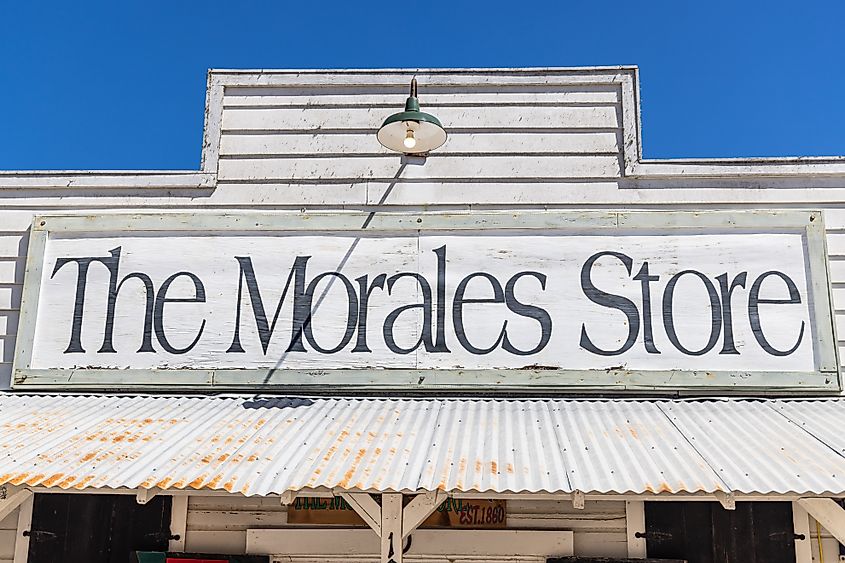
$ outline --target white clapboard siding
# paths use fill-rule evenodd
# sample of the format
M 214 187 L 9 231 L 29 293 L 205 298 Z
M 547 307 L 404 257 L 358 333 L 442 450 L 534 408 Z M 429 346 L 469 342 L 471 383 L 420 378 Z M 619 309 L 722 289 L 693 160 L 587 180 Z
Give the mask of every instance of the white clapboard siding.
M 17 328 L 19 320 L 19 311 L 15 310 L 0 310 L 0 335 L 13 335 L 17 333 Z
M 509 182 L 483 183 L 437 182 L 368 182 L 369 203 L 380 202 L 385 190 L 390 189 L 390 195 L 385 201 L 385 205 L 431 206 L 432 202 L 447 205 L 485 204 L 506 206 L 516 204 L 551 205 L 581 208 L 599 206 L 632 209 L 646 206 L 651 209 L 686 209 L 700 211 L 711 209 L 747 209 L 797 207 L 808 209 L 824 209 L 827 205 L 845 200 L 845 188 L 805 189 L 778 189 L 760 190 L 731 188 L 647 189 L 621 186 L 616 182 L 604 181 L 588 185 L 578 182 L 558 182 L 526 183 L 515 179 Z
M 13 334 L 7 334 L 3 335 L 0 335 L 0 362 L 9 363 L 13 361 L 14 348 L 16 340 L 16 336 Z
M 498 106 L 494 107 L 441 107 L 437 109 L 437 116 L 446 129 L 508 129 L 513 130 L 558 128 L 575 129 L 614 129 L 619 127 L 618 106 L 587 106 L 541 107 Z M 223 109 L 222 127 L 224 131 L 258 130 L 263 131 L 296 130 L 318 131 L 322 129 L 339 130 L 376 130 L 390 113 L 383 108 L 340 107 L 264 108 L 259 107 L 246 109 Z
M 836 328 L 836 332 L 838 340 L 839 340 L 840 348 L 845 347 L 845 311 L 840 310 L 837 314 L 835 318 Z M 842 356 L 842 352 L 840 352 L 840 356 Z
M 0 286 L 0 311 L 5 310 L 14 310 L 19 308 L 22 291 L 22 284 L 4 284 Z
M 620 100 L 620 89 L 611 85 L 605 86 L 578 85 L 574 86 L 500 86 L 477 89 L 433 87 L 423 85 L 419 93 L 422 106 L 426 108 L 468 105 L 553 105 L 582 104 L 597 105 L 618 104 Z M 328 106 L 332 105 L 393 108 L 402 106 L 408 95 L 408 86 L 398 84 L 393 86 L 372 86 L 368 87 L 332 86 L 319 88 L 297 87 L 227 87 L 223 101 L 224 107 Z
M 837 277 L 831 276 L 833 284 L 832 292 L 834 305 L 837 311 L 841 311 L 845 314 L 845 277 Z M 845 332 L 839 336 L 841 337 L 845 337 Z
M 9 388 L 11 379 L 12 369 L 12 361 L 7 362 L 3 361 L 5 362 L 0 362 L 0 390 L 4 390 Z
M 832 280 L 840 280 L 840 282 L 845 282 L 845 256 L 841 255 L 836 255 L 830 254 L 829 269 L 830 275 Z
M 571 501 L 522 500 L 508 502 L 508 526 L 513 528 L 570 530 L 574 532 L 575 554 L 582 555 L 625 556 L 627 552 L 625 510 L 624 502 L 612 501 L 588 501 L 584 510 L 573 509 Z M 274 498 L 190 497 L 187 522 L 186 551 L 210 552 L 244 548 L 246 539 L 246 530 L 252 528 L 279 528 L 287 527 L 286 509 Z
M 828 253 L 830 255 L 837 256 L 841 256 L 845 255 L 845 233 L 837 231 L 827 233 Z
M 687 210 L 701 211 L 711 209 L 782 209 L 786 208 L 821 209 L 830 214 L 845 201 L 845 188 L 779 188 L 776 181 L 767 182 L 772 189 L 732 187 L 687 187 L 682 180 L 673 181 L 674 189 L 642 189 L 610 179 L 551 179 L 540 182 L 528 182 L 525 178 L 476 180 L 408 181 L 371 180 L 354 183 L 345 178 L 325 177 L 294 182 L 250 182 L 246 188 L 240 180 L 222 180 L 215 190 L 201 197 L 173 195 L 172 190 L 163 190 L 154 197 L 147 193 L 124 190 L 90 197 L 82 190 L 65 190 L 60 197 L 35 194 L 4 202 L 3 217 L 10 213 L 9 223 L 20 229 L 28 229 L 32 213 L 65 213 L 69 212 L 124 213 L 142 210 L 149 212 L 174 209 L 219 212 L 228 210 L 329 209 L 342 206 L 353 208 L 380 203 L 387 209 L 393 206 L 425 208 L 431 210 L 456 207 L 480 209 L 485 207 L 504 208 L 516 206 L 537 208 Z M 389 197 L 381 201 L 384 191 L 391 186 Z M 395 167 L 399 169 L 400 159 L 395 157 Z
M 16 232 L 0 231 L 0 257 L 5 258 L 18 258 L 26 255 L 26 249 L 27 237 L 26 233 Z
M 8 284 L 23 283 L 25 267 L 25 257 L 21 256 L 22 257 L 4 257 L 0 258 L 0 284 Z
M 621 131 L 620 126 L 621 91 L 617 85 L 576 84 L 564 86 L 498 85 L 494 87 L 436 86 L 424 90 L 423 104 L 440 118 L 450 135 L 445 145 L 422 166 L 408 166 L 400 173 L 403 179 L 469 180 L 498 179 L 616 178 L 620 176 Z M 222 133 L 220 143 L 219 179 L 223 181 L 272 182 L 358 181 L 395 178 L 400 174 L 398 158 L 376 142 L 374 132 L 386 117 L 401 108 L 407 94 L 402 84 L 375 84 L 369 87 L 336 85 L 321 87 L 227 87 L 223 97 Z M 357 196 L 340 204 L 356 204 Z
M 403 172 L 394 156 L 386 155 L 375 157 L 343 158 L 249 158 L 233 160 L 227 159 L 219 161 L 220 180 L 311 180 L 319 178 L 373 178 L 384 179 L 396 177 L 401 172 L 404 179 L 430 179 L 434 178 L 455 179 L 503 178 L 608 178 L 617 177 L 621 174 L 618 156 L 549 156 L 543 157 L 525 156 L 477 157 L 470 158 L 439 156 L 429 158 L 424 166 L 408 165 Z
M 436 155 L 460 154 L 465 155 L 500 154 L 591 154 L 614 155 L 619 153 L 620 135 L 619 131 L 575 132 L 538 131 L 533 133 L 517 132 L 507 134 L 507 139 L 500 133 L 483 132 L 477 133 L 453 133 L 449 135 L 445 144 L 437 150 Z M 224 134 L 221 140 L 221 158 L 235 156 L 332 155 L 375 154 L 396 155 L 380 145 L 372 133 L 296 134 L 285 133 L 263 134 Z
M 825 226 L 828 232 L 845 232 L 845 207 L 829 207 L 824 210 L 824 216 Z M 841 202 L 840 205 L 845 204 L 845 202 Z

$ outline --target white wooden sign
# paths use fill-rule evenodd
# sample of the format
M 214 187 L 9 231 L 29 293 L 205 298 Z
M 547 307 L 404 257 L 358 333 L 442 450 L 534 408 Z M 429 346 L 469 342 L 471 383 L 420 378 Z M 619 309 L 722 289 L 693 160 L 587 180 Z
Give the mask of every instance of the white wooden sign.
M 534 212 L 521 214 L 159 215 L 36 218 L 33 229 L 15 374 L 15 385 L 217 386 L 222 387 L 317 386 L 517 389 L 533 387 L 770 387 L 839 388 L 821 215 L 809 212 L 675 214 Z

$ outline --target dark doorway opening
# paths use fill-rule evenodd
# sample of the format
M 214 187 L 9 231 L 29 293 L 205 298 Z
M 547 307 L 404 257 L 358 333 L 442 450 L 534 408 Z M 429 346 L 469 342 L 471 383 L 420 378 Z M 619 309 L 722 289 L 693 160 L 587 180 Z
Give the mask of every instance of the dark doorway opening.
M 795 538 L 791 502 L 736 502 L 736 511 L 725 510 L 719 503 L 701 502 L 645 502 L 647 555 L 651 557 L 684 559 L 692 563 L 795 563 Z
M 128 563 L 132 552 L 137 550 L 166 551 L 170 534 L 171 499 L 166 496 L 157 496 L 144 505 L 137 504 L 134 495 L 36 494 L 34 499 L 28 563 Z

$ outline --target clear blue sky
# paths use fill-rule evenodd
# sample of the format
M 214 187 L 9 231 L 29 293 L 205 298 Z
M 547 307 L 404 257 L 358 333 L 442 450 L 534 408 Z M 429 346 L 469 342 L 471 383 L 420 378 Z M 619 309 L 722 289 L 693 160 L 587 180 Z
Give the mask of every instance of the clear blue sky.
M 207 68 L 493 67 L 610 65 L 633 64 L 640 66 L 645 156 L 650 158 L 827 155 L 845 155 L 845 4 L 842 0 L 789 2 L 701 1 L 613 1 L 403 1 L 185 1 L 33 2 L 0 1 L 0 169 L 196 169 L 199 165 L 206 73 Z

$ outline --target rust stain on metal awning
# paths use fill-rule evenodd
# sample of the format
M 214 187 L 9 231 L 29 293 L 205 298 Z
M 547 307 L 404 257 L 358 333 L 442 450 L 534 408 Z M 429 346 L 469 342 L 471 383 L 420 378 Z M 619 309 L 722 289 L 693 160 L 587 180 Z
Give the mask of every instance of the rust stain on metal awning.
M 318 487 L 381 491 L 424 490 L 499 492 L 573 492 L 632 494 L 739 492 L 744 493 L 845 494 L 845 439 L 837 429 L 845 425 L 845 400 L 796 401 L 728 400 L 723 401 L 514 399 L 330 399 L 326 398 L 43 396 L 0 394 L 0 482 L 61 489 L 138 488 L 217 490 L 250 495 L 265 495 Z

